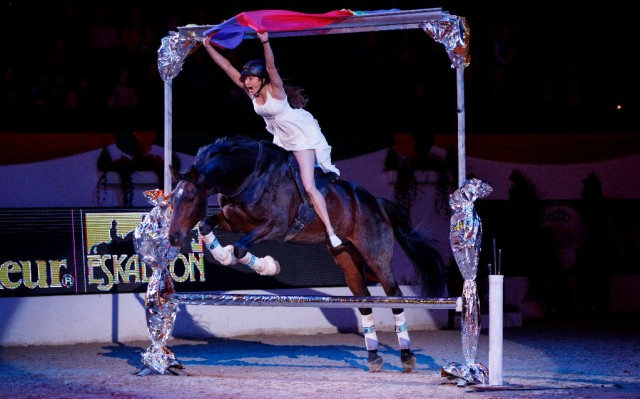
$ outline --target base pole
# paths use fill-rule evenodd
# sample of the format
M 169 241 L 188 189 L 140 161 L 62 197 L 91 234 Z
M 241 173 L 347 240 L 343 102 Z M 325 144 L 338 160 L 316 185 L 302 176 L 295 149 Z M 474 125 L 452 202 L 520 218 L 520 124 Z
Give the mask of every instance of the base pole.
M 503 293 L 504 275 L 489 275 L 489 385 L 496 386 L 503 385 L 503 371 L 502 367 L 503 357 Z

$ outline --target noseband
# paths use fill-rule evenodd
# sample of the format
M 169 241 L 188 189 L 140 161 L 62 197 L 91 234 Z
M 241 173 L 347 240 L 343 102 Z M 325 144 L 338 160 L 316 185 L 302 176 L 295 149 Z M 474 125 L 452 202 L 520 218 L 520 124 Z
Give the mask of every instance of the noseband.
M 261 142 L 258 142 L 258 153 L 253 172 L 248 176 L 242 184 L 236 191 L 236 192 L 230 195 L 226 195 L 227 198 L 233 198 L 237 196 L 243 192 L 249 185 L 254 179 L 257 173 L 258 167 L 262 158 L 263 146 Z

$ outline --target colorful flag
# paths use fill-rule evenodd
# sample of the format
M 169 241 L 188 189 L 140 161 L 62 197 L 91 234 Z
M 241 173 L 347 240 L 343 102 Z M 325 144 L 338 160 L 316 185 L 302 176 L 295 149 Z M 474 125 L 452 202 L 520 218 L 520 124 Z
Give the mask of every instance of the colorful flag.
M 211 43 L 223 48 L 232 49 L 237 47 L 242 41 L 246 32 L 259 31 L 268 31 L 272 32 L 285 31 L 292 31 L 323 27 L 331 24 L 339 20 L 351 17 L 356 14 L 349 10 L 343 9 L 320 14 L 312 14 L 282 10 L 265 10 L 244 12 L 213 27 L 204 32 L 204 36 L 211 36 Z

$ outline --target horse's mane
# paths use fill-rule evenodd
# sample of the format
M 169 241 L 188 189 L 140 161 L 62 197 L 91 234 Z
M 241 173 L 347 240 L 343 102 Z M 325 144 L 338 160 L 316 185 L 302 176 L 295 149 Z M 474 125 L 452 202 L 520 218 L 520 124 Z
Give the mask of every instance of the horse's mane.
M 263 147 L 269 148 L 275 151 L 285 152 L 287 151 L 269 141 L 263 140 L 257 140 L 244 136 L 239 135 L 237 136 L 227 136 L 216 139 L 213 143 L 200 147 L 196 155 L 194 162 L 194 166 L 200 171 L 202 171 L 207 162 L 213 155 L 221 153 L 230 153 L 238 149 L 242 149 L 257 143 L 262 143 Z

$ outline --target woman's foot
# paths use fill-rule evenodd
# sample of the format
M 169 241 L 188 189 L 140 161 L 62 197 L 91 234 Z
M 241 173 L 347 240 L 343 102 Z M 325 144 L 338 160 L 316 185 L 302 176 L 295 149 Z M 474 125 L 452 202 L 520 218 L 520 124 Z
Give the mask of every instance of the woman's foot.
M 341 245 L 342 245 L 342 240 L 339 238 L 334 234 L 333 234 L 329 236 L 329 239 L 332 247 L 335 248 Z

